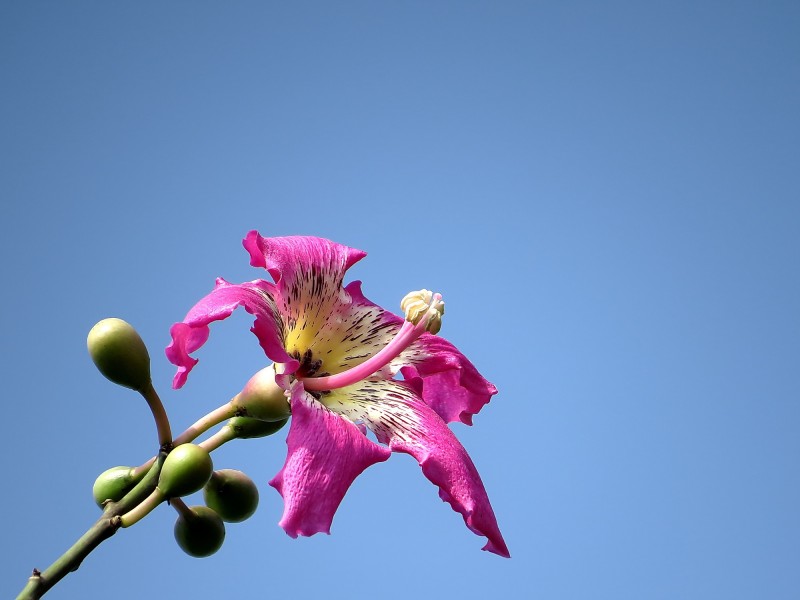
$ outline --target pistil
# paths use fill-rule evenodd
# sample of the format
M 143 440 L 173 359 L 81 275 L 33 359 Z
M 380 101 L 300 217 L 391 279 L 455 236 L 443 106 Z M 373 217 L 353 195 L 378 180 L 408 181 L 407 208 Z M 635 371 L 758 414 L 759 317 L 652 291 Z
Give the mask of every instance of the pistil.
M 328 376 L 306 378 L 302 379 L 304 388 L 308 391 L 322 391 L 336 389 L 354 384 L 379 371 L 398 356 L 424 333 L 428 331 L 435 334 L 439 331 L 444 310 L 444 303 L 440 294 L 434 294 L 426 290 L 407 294 L 401 302 L 401 307 L 404 311 L 407 319 L 393 339 L 377 353 L 362 363 L 343 372 Z

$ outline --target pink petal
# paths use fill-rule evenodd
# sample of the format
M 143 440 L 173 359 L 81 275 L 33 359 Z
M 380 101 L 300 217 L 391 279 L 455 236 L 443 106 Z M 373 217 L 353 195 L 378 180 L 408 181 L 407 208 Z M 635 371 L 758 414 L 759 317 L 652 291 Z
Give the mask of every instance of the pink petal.
M 207 341 L 210 331 L 208 325 L 212 322 L 225 319 L 230 316 L 237 307 L 243 306 L 247 312 L 257 317 L 251 330 L 257 337 L 260 344 L 269 358 L 277 362 L 291 363 L 287 366 L 296 368 L 296 361 L 286 354 L 281 341 L 281 322 L 274 303 L 275 288 L 273 284 L 262 280 L 239 284 L 231 284 L 218 277 L 214 290 L 198 302 L 187 314 L 183 321 L 174 325 L 170 331 L 173 340 L 166 349 L 167 359 L 179 367 L 172 383 L 175 389 L 182 387 L 186 381 L 188 374 L 198 361 L 190 356 Z
M 400 358 L 408 357 L 411 368 L 424 380 L 423 399 L 445 422 L 459 421 L 472 426 L 472 416 L 480 411 L 497 392 L 496 387 L 480 375 L 474 366 L 453 344 L 438 336 L 425 333 Z
M 277 292 L 275 297 L 277 310 L 281 313 L 285 326 L 283 341 L 287 352 L 301 361 L 301 375 L 306 376 L 324 372 L 330 374 L 349 368 L 377 351 L 364 348 L 365 344 L 353 342 L 351 328 L 356 324 L 360 329 L 361 339 L 366 339 L 365 332 L 372 327 L 374 307 L 356 307 L 342 285 L 347 269 L 365 256 L 364 252 L 320 238 L 312 237 L 287 237 L 265 238 L 252 230 L 244 240 L 244 246 L 250 254 L 252 265 L 267 269 L 274 279 Z M 382 339 L 372 339 L 372 344 L 379 349 L 383 344 Z
M 381 380 L 366 380 L 352 386 L 331 391 L 322 398 L 326 406 L 345 415 L 352 421 L 363 421 L 376 435 L 379 441 L 388 444 L 391 450 L 410 454 L 418 461 L 425 476 L 440 489 L 439 496 L 462 515 L 468 528 L 476 534 L 486 536 L 489 540 L 483 549 L 509 558 L 509 552 L 500 532 L 484 486 L 474 465 L 466 451 L 446 424 L 419 396 L 421 380 L 406 371 L 407 381 Z
M 304 288 L 317 288 L 324 286 L 335 293 L 341 288 L 345 272 L 360 259 L 366 256 L 365 252 L 339 244 L 323 238 L 307 236 L 294 236 L 265 238 L 254 230 L 249 232 L 243 242 L 244 247 L 250 254 L 252 266 L 265 268 L 270 273 L 282 294 Z
M 391 453 L 385 448 L 368 440 L 358 427 L 343 417 L 327 409 L 303 389 L 299 382 L 292 386 L 291 404 L 292 414 L 290 429 L 287 440 L 288 454 L 283 468 L 270 483 L 284 498 L 284 513 L 279 525 L 293 538 L 299 535 L 309 536 L 319 532 L 329 533 L 334 514 L 349 487 L 358 475 L 373 464 L 387 460 Z

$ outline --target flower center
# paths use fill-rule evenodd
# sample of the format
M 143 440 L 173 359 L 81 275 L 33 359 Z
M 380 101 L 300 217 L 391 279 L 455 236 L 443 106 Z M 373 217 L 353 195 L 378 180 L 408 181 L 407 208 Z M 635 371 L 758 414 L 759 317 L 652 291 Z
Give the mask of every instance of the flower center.
M 343 372 L 328 376 L 303 378 L 301 374 L 297 378 L 302 379 L 304 388 L 308 391 L 323 391 L 336 389 L 354 384 L 379 371 L 397 357 L 426 331 L 435 334 L 440 330 L 444 306 L 441 295 L 427 290 L 408 293 L 401 302 L 401 308 L 405 314 L 406 320 L 392 340 L 377 353 L 364 362 Z

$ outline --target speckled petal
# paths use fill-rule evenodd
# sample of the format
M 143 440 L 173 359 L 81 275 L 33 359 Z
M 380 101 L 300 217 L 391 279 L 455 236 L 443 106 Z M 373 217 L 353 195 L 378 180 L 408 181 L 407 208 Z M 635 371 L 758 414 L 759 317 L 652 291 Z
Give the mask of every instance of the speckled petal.
M 283 293 L 293 285 L 302 285 L 309 274 L 315 271 L 328 270 L 333 279 L 337 280 L 340 286 L 346 271 L 359 260 L 366 256 L 365 252 L 322 238 L 310 236 L 263 237 L 255 230 L 251 230 L 242 242 L 251 257 L 251 266 L 266 268 Z
M 285 323 L 285 347 L 288 353 L 301 361 L 301 375 L 307 376 L 339 373 L 363 362 L 389 343 L 399 327 L 396 323 L 397 318 L 365 299 L 360 289 L 360 282 L 354 282 L 343 288 L 343 279 L 348 268 L 363 257 L 366 253 L 324 239 L 312 237 L 289 237 L 265 238 L 252 230 L 245 239 L 243 244 L 251 256 L 251 264 L 268 270 L 275 280 L 278 291 L 275 301 Z
M 337 373 L 362 363 L 385 347 L 393 339 L 400 329 L 404 320 L 366 299 L 361 289 L 361 281 L 354 281 L 346 286 L 345 291 L 348 302 L 339 307 L 337 318 L 338 325 L 325 332 L 328 343 L 336 349 L 332 353 L 336 358 L 329 373 Z M 388 378 L 396 373 L 397 369 L 387 369 L 384 373 Z
M 287 440 L 288 454 L 283 468 L 270 483 L 284 498 L 284 513 L 279 525 L 292 537 L 309 536 L 319 532 L 329 533 L 333 517 L 346 492 L 356 477 L 372 464 L 386 460 L 391 454 L 389 450 L 369 440 L 356 425 L 322 405 L 303 389 L 297 381 L 291 388 L 292 419 Z
M 257 317 L 251 330 L 257 337 L 260 344 L 269 358 L 277 362 L 288 363 L 289 368 L 296 367 L 296 361 L 286 354 L 282 344 L 282 323 L 277 312 L 274 300 L 275 288 L 273 284 L 262 280 L 239 284 L 231 284 L 219 277 L 214 290 L 198 302 L 187 314 L 183 321 L 172 326 L 171 331 L 172 341 L 166 349 L 167 359 L 179 367 L 172 383 L 175 389 L 182 387 L 186 381 L 188 374 L 198 361 L 190 356 L 206 342 L 209 336 L 209 323 L 229 317 L 237 307 L 242 306 L 247 312 Z
M 297 357 L 309 364 L 322 359 L 322 355 L 333 346 L 322 341 L 328 331 L 336 329 L 342 325 L 337 320 L 341 317 L 342 305 L 351 302 L 343 288 L 343 279 L 348 268 L 365 256 L 364 252 L 322 238 L 297 236 L 266 238 L 254 231 L 250 231 L 244 241 L 244 246 L 250 254 L 252 266 L 266 268 L 273 278 L 279 293 L 276 297 L 276 304 L 285 321 L 285 347 L 288 353 Z M 310 351 L 313 356 L 305 354 Z
M 366 380 L 354 385 L 332 391 L 321 397 L 325 405 L 355 422 L 362 422 L 375 433 L 379 441 L 388 444 L 391 450 L 410 454 L 418 461 L 425 476 L 440 489 L 439 496 L 462 515 L 468 528 L 475 533 L 487 537 L 488 542 L 483 549 L 508 558 L 509 553 L 498 526 L 484 486 L 474 465 L 466 451 L 442 419 L 422 401 L 419 394 L 423 382 L 409 370 L 404 370 L 405 381 L 381 380 Z
M 439 336 L 425 333 L 389 365 L 387 376 L 399 372 L 403 366 L 411 366 L 424 381 L 423 400 L 446 422 L 460 421 L 468 425 L 472 425 L 472 416 L 480 411 L 497 391 L 495 386 L 483 378 L 471 362 L 451 343 Z M 379 315 L 380 333 L 368 336 L 382 345 L 387 344 L 400 328 L 404 319 L 375 305 L 361 293 L 358 281 L 346 287 L 354 304 L 364 310 L 370 307 Z

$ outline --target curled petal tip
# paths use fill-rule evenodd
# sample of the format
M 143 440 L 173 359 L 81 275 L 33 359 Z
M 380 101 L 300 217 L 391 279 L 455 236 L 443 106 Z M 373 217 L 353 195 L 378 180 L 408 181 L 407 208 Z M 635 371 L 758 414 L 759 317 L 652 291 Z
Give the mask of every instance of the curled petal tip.
M 494 541 L 489 541 L 482 549 L 482 550 L 490 552 L 502 557 L 511 559 L 511 556 L 505 543 L 501 538 L 496 545 Z
M 197 363 L 198 359 L 193 358 L 189 354 L 195 332 L 185 323 L 175 323 L 170 330 L 172 340 L 165 350 L 165 353 L 169 361 L 178 367 L 172 383 L 173 389 L 179 389 L 184 385 L 187 379 L 188 375 Z M 202 337 L 202 331 L 199 336 Z

